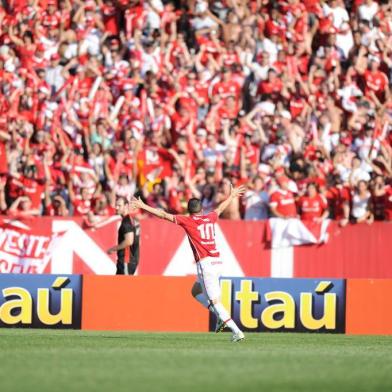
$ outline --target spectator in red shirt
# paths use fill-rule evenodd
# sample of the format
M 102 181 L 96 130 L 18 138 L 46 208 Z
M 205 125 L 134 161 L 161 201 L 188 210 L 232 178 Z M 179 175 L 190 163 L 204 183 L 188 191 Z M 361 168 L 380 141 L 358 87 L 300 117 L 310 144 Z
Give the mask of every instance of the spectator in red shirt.
M 271 194 L 269 203 L 270 209 L 272 216 L 282 218 L 293 218 L 297 217 L 297 213 L 294 195 L 289 189 L 289 180 L 286 176 L 282 175 L 278 177 L 277 181 L 279 185 L 279 188 Z
M 385 211 L 386 197 L 387 195 L 384 180 L 382 176 L 378 176 L 373 179 L 372 194 L 372 200 L 374 215 L 375 220 L 381 221 L 385 219 Z
M 300 212 L 300 216 L 302 220 L 313 221 L 319 223 L 323 220 L 327 218 L 329 214 L 327 200 L 318 192 L 317 187 L 315 183 L 309 183 L 307 186 L 307 193 L 298 200 L 298 205 Z
M 335 186 L 330 187 L 327 192 L 327 197 L 328 203 L 331 209 L 332 217 L 339 222 L 341 226 L 346 226 L 349 222 L 350 210 L 350 206 L 351 198 L 350 189 L 343 185 L 342 181 L 339 175 L 334 177 Z
M 263 81 L 260 82 L 258 89 L 258 93 L 263 96 L 267 95 L 273 97 L 271 98 L 276 99 L 281 93 L 283 88 L 283 84 L 282 82 L 278 77 L 276 72 L 273 68 L 269 69 L 267 80 Z
M 22 218 L 26 217 L 37 216 L 40 214 L 40 210 L 37 208 L 33 208 L 33 206 L 31 200 L 29 196 L 20 196 L 14 201 L 8 210 L 8 214 L 13 216 L 17 218 Z
M 385 73 L 380 70 L 380 58 L 373 55 L 368 57 L 368 60 L 364 56 L 367 50 L 360 50 L 356 65 L 356 69 L 359 74 L 363 75 L 365 86 L 365 95 L 373 101 L 375 102 L 379 101 L 383 103 L 387 97 L 389 83 L 388 78 Z M 367 70 L 362 66 L 369 63 Z
M 5 190 L 6 182 L 5 178 L 0 178 L 0 213 L 2 214 L 6 214 L 7 212 L 6 194 Z
M 89 227 L 95 227 L 106 220 L 111 216 L 115 214 L 115 208 L 109 204 L 106 195 L 101 195 L 94 200 L 93 206 L 92 210 L 90 210 L 85 218 L 84 223 Z
M 155 183 L 153 186 L 152 193 L 148 194 L 146 189 L 144 186 L 144 196 L 146 200 L 147 204 L 148 204 L 157 208 L 167 209 L 168 208 L 168 204 L 167 200 L 164 195 L 164 191 L 163 187 L 161 183 Z
M 32 164 L 27 164 L 23 170 L 23 174 L 17 173 L 13 173 L 13 183 L 19 188 L 18 195 L 28 197 L 29 202 L 34 210 L 40 211 L 41 205 L 41 200 L 44 190 L 44 179 L 37 179 L 37 169 L 36 165 Z M 24 199 L 21 201 L 25 201 L 28 199 Z
M 385 214 L 385 220 L 390 221 L 392 221 L 392 187 L 390 186 L 389 186 L 386 192 Z
M 71 201 L 73 205 L 73 215 L 76 216 L 87 216 L 90 212 L 92 208 L 92 205 L 91 194 L 88 188 L 81 188 L 80 190 L 80 194 L 76 196 L 75 197 L 74 192 L 71 185 L 69 188 L 69 194 Z
M 45 215 L 53 217 L 56 216 L 65 217 L 69 216 L 69 212 L 66 203 L 64 199 L 61 195 L 56 195 L 52 197 L 51 199 L 49 190 L 47 189 L 45 193 L 45 199 L 44 203 L 45 207 Z
M 215 102 L 217 98 L 224 99 L 230 96 L 234 96 L 238 102 L 241 97 L 241 89 L 239 85 L 232 78 L 232 73 L 228 67 L 223 67 L 221 71 L 221 81 L 217 82 L 213 87 L 212 92 L 212 97 Z

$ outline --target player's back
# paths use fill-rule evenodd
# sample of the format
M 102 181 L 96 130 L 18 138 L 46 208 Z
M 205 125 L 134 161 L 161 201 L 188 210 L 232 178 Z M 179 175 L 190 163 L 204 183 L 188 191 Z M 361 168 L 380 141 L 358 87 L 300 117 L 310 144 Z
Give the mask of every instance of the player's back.
M 193 214 L 189 216 L 181 215 L 175 215 L 175 223 L 183 227 L 186 232 L 196 261 L 198 261 L 206 257 L 219 257 L 219 252 L 216 247 L 215 236 L 215 224 L 218 218 L 217 212 L 213 211 L 206 215 L 198 214 Z

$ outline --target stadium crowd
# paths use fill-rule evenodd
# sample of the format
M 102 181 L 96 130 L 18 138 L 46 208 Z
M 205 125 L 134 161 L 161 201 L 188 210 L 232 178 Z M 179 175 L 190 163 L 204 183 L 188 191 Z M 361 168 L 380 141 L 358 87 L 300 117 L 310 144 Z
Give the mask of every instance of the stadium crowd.
M 116 196 L 139 195 L 151 205 L 177 213 L 183 213 L 190 196 L 200 197 L 206 212 L 229 195 L 231 184 L 247 184 L 248 189 L 242 203 L 233 203 L 222 217 L 229 219 L 265 219 L 269 216 L 287 217 L 296 216 L 309 220 L 336 219 L 342 223 L 392 219 L 392 99 L 391 92 L 392 64 L 392 5 L 391 1 L 357 0 L 222 0 L 218 1 L 182 0 L 2 0 L 0 10 L 0 206 L 1 213 L 16 216 L 46 215 L 53 216 L 84 216 L 91 226 L 112 213 Z

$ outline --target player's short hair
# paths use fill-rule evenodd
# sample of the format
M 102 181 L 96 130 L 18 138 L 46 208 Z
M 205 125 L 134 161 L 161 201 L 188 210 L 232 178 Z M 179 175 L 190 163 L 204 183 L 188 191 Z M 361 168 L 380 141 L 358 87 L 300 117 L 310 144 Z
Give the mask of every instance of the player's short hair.
M 129 202 L 127 198 L 123 196 L 119 196 L 118 198 L 117 196 L 117 201 L 118 201 L 122 200 L 124 204 L 125 205 L 129 204 Z
M 192 214 L 200 212 L 202 209 L 202 205 L 201 200 L 200 200 L 196 198 L 191 198 L 188 202 L 187 208 L 189 213 Z

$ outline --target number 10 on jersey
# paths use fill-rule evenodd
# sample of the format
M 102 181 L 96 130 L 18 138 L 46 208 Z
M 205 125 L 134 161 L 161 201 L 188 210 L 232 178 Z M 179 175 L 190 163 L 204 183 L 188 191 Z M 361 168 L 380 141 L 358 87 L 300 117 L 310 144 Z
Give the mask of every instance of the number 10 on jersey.
M 215 234 L 214 225 L 213 223 L 208 223 L 206 224 L 202 224 L 198 226 L 197 227 L 197 228 L 200 233 L 201 239 L 206 240 L 211 240 L 215 238 Z

